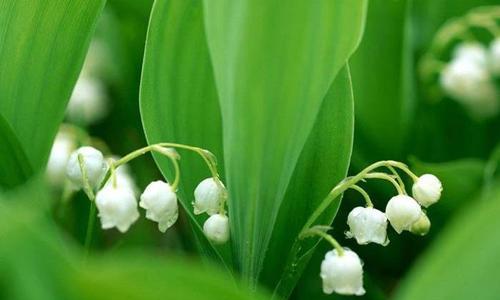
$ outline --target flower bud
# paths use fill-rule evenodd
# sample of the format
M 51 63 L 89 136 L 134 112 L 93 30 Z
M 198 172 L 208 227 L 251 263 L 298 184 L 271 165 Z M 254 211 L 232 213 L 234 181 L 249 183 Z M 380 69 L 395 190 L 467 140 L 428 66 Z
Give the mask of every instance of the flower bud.
M 383 212 L 371 207 L 356 207 L 349 213 L 347 222 L 351 231 L 346 232 L 346 236 L 350 238 L 354 237 L 358 244 L 367 244 L 371 242 L 380 244 L 384 246 L 388 244 L 387 233 L 387 218 Z
M 491 71 L 492 69 L 493 74 L 498 75 L 496 76 L 500 75 L 500 38 L 497 38 L 491 43 L 489 51 L 489 58 L 491 66 Z
M 440 199 L 442 190 L 442 185 L 439 179 L 435 176 L 431 174 L 424 174 L 417 179 L 414 183 L 412 189 L 412 194 L 415 200 L 423 206 L 427 207 L 435 203 Z
M 98 214 L 101 221 L 101 225 L 103 229 L 109 229 L 115 227 L 121 232 L 126 232 L 129 228 L 139 217 L 139 212 L 138 212 L 136 199 L 134 195 L 129 189 L 111 185 L 104 188 L 97 193 L 96 198 L 96 204 L 99 214 Z
M 159 180 L 150 183 L 140 197 L 141 200 L 139 204 L 142 208 L 146 209 L 146 218 L 147 218 L 158 223 L 158 227 L 161 232 L 164 232 L 176 222 L 178 217 L 178 211 L 177 196 L 168 183 Z
M 81 155 L 83 159 L 83 165 L 86 171 L 88 181 L 91 187 L 94 188 L 98 187 L 105 174 L 107 167 L 103 157 L 102 153 L 96 149 L 92 147 L 85 146 L 78 149 L 72 153 L 68 161 L 66 169 L 66 173 L 71 182 L 79 188 L 83 187 L 83 176 L 79 161 L 77 156 Z
M 410 197 L 406 195 L 398 195 L 391 198 L 387 204 L 385 212 L 388 219 L 393 227 L 397 233 L 401 233 L 404 230 L 410 230 L 411 226 L 418 220 L 421 214 L 421 208 L 417 201 Z
M 62 185 L 66 177 L 66 169 L 69 158 L 72 153 L 76 147 L 76 142 L 71 134 L 60 130 L 57 135 L 53 144 L 52 147 L 46 169 L 46 174 L 51 184 L 58 186 Z
M 195 201 L 193 202 L 194 207 L 194 214 L 200 214 L 205 212 L 211 215 L 215 214 L 219 211 L 221 203 L 226 195 L 227 193 L 225 188 L 221 181 L 217 182 L 214 178 L 210 177 L 205 179 L 199 183 L 194 192 Z
M 229 220 L 226 215 L 218 214 L 214 214 L 209 217 L 205 222 L 203 226 L 203 230 L 207 238 L 211 241 L 216 244 L 222 244 L 226 243 L 229 239 Z
M 359 296 L 365 294 L 365 291 L 363 287 L 363 275 L 362 262 L 356 253 L 348 249 L 344 249 L 343 254 L 339 255 L 336 249 L 326 253 L 325 257 L 321 264 L 321 269 L 320 276 L 323 282 L 323 292 L 326 294 L 330 294 L 333 292 L 344 295 L 355 295 Z
M 431 223 L 429 219 L 426 214 L 422 211 L 422 212 L 419 218 L 411 227 L 410 231 L 414 234 L 422 236 L 426 235 L 429 231 L 431 226 Z

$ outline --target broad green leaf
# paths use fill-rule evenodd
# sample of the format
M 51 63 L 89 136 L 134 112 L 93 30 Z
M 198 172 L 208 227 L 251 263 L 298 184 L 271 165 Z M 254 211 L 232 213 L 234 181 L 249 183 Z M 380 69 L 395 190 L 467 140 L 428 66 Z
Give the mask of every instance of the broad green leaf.
M 15 134 L 2 116 L 0 114 L 0 140 L 2 145 L 0 148 L 0 190 L 11 188 L 24 182 L 32 175 L 33 171 L 24 151 Z
M 63 118 L 64 109 L 78 75 L 98 15 L 104 4 L 104 0 L 74 0 L 62 1 L 40 0 L 0 0 L 0 113 L 10 125 L 21 143 L 31 164 L 35 171 L 42 169 L 47 161 L 51 146 L 59 124 Z
M 355 160 L 353 162 L 359 161 L 357 168 L 365 167 L 366 163 L 388 158 L 397 159 L 402 156 L 403 145 L 412 113 L 413 105 L 413 61 L 411 49 L 410 9 L 412 1 L 391 1 L 375 0 L 369 2 L 366 23 L 366 28 L 362 42 L 350 60 L 351 71 L 356 102 L 355 108 L 356 116 L 356 133 L 354 153 Z
M 261 276 L 264 283 L 273 289 L 279 283 L 279 288 L 275 292 L 285 298 L 292 290 L 301 274 L 299 270 L 307 264 L 310 254 L 302 260 L 302 266 L 293 266 L 297 270 L 292 274 L 284 274 L 286 270 L 290 270 L 292 266 L 285 266 L 284 249 L 291 248 L 301 229 L 309 216 L 333 187 L 346 176 L 352 145 L 354 122 L 352 88 L 348 69 L 346 66 L 336 78 L 324 100 L 314 126 L 303 149 L 291 180 L 278 216 L 269 247 Z M 316 224 L 330 225 L 341 201 L 335 201 Z
M 212 73 L 212 68 L 205 39 L 203 24 L 202 4 L 201 0 L 192 1 L 156 1 L 153 7 L 146 45 L 141 86 L 140 100 L 142 120 L 148 143 L 169 142 L 183 143 L 208 149 L 220 160 L 219 171 L 223 172 L 222 133 L 219 106 Z M 192 204 L 194 189 L 201 180 L 210 176 L 208 169 L 199 155 L 180 150 L 181 158 L 181 171 L 180 200 L 190 218 L 199 243 L 206 254 L 217 257 L 219 253 L 208 242 L 202 232 L 201 227 L 205 216 L 194 216 Z M 162 172 L 165 176 L 172 179 L 172 168 L 169 161 L 160 157 L 155 157 Z
M 255 285 L 263 264 L 278 213 L 297 162 L 315 121 L 324 98 L 336 75 L 357 46 L 362 32 L 366 1 L 287 1 L 286 5 L 279 1 L 227 1 L 204 1 L 204 16 L 210 55 L 213 63 L 223 122 L 224 159 L 227 182 L 230 194 L 229 211 L 236 266 L 250 286 Z
M 460 215 L 453 220 L 429 249 L 421 258 L 405 280 L 394 298 L 398 300 L 437 299 L 454 299 L 458 300 L 479 299 L 497 299 L 500 292 L 498 281 L 500 277 L 500 261 L 497 256 L 500 251 L 500 217 L 500 186 L 497 181 L 496 190 L 487 198 L 471 198 L 469 205 L 465 204 Z

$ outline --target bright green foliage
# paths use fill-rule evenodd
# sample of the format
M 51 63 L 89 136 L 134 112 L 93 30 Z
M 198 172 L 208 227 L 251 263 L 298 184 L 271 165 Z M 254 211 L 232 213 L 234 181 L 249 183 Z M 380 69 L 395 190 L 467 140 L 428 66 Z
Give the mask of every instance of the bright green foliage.
M 31 164 L 36 171 L 45 167 L 53 139 L 63 118 L 64 110 L 81 67 L 96 20 L 104 4 L 104 0 L 74 0 L 62 1 L 40 0 L 0 0 L 0 114 L 9 123 L 24 149 Z

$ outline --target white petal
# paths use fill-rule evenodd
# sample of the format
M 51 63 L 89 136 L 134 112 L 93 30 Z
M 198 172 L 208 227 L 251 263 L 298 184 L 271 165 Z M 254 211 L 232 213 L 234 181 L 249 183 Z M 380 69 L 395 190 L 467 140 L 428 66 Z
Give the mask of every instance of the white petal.
M 104 160 L 102 153 L 98 150 L 92 147 L 85 146 L 78 149 L 72 153 L 68 161 L 66 169 L 66 174 L 73 184 L 79 188 L 83 187 L 83 177 L 78 159 L 78 155 L 81 155 L 83 159 L 83 164 L 85 167 L 90 185 L 94 188 L 99 186 L 103 178 L 107 168 L 107 164 Z
M 435 203 L 440 199 L 442 190 L 442 185 L 438 178 L 431 174 L 424 174 L 418 178 L 418 179 L 414 184 L 412 188 L 412 192 L 414 199 L 418 201 L 422 206 L 427 207 Z
M 410 230 L 410 229 L 414 222 L 416 222 L 420 216 L 421 212 L 421 208 L 419 204 L 412 198 L 406 195 L 398 195 L 391 198 L 387 204 L 385 212 L 388 219 L 393 227 L 398 234 L 405 230 Z
M 335 291 L 336 293 L 346 295 L 362 295 L 366 292 L 363 287 L 363 270 L 361 261 L 356 253 L 348 249 L 344 249 L 343 255 L 338 255 L 336 250 L 329 251 L 326 255 L 321 265 L 321 269 L 320 276 L 323 282 L 323 293 L 330 294 Z
M 347 222 L 351 231 L 346 233 L 347 237 L 354 237 L 358 244 L 367 244 L 371 242 L 380 244 L 384 246 L 388 244 L 387 233 L 387 218 L 384 213 L 374 208 L 368 207 L 356 207 L 349 213 Z

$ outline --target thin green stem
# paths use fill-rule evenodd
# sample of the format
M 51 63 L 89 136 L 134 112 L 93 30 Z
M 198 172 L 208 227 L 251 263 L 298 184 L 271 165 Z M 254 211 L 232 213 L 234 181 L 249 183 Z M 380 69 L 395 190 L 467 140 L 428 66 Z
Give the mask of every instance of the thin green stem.
M 132 160 L 149 152 L 155 151 L 159 153 L 165 155 L 165 152 L 161 151 L 159 152 L 159 147 L 174 148 L 189 150 L 199 154 L 207 165 L 213 177 L 218 179 L 218 174 L 216 169 L 215 164 L 205 153 L 206 150 L 198 147 L 194 147 L 186 145 L 174 143 L 157 143 L 136 150 L 130 153 L 116 161 L 113 164 L 116 168 L 131 161 Z M 102 188 L 110 176 L 110 172 L 108 171 L 105 176 L 101 184 L 100 188 Z M 174 168 L 176 167 L 174 163 Z
M 95 202 L 91 200 L 89 211 L 85 240 L 84 244 L 85 254 L 85 258 L 87 258 L 90 252 L 90 250 L 92 242 L 95 223 L 96 207 Z
M 400 194 L 406 194 L 398 183 L 394 178 L 389 175 L 385 173 L 377 172 L 373 172 L 375 173 L 370 173 L 365 176 L 365 178 L 372 179 L 382 179 L 391 182 L 396 189 L 399 195 Z
M 178 191 L 177 190 L 180 180 L 180 169 L 178 161 L 178 154 L 173 149 L 169 148 L 165 148 L 160 146 L 156 146 L 151 150 L 159 153 L 165 156 L 170 159 L 171 162 L 174 167 L 175 177 L 173 182 L 171 186 L 174 191 Z
M 405 194 L 406 194 L 405 184 L 404 183 L 401 177 L 397 171 L 396 171 L 394 167 L 390 166 L 387 166 L 387 167 L 394 175 L 398 183 Z
M 94 228 L 96 208 L 95 203 L 95 195 L 90 185 L 88 178 L 87 171 L 85 165 L 83 156 L 80 154 L 78 154 L 78 159 L 80 170 L 82 174 L 83 183 L 85 192 L 90 201 L 90 205 L 88 218 L 86 235 L 84 243 L 85 257 L 87 257 L 90 252 L 90 248 L 91 246 Z
M 359 192 L 364 198 L 367 207 L 373 207 L 373 204 L 371 200 L 369 195 L 368 194 L 364 189 L 357 185 L 352 185 L 350 188 Z
M 302 232 L 311 227 L 314 223 L 321 215 L 331 204 L 334 200 L 338 198 L 342 193 L 353 185 L 357 184 L 361 180 L 363 180 L 368 173 L 378 168 L 390 166 L 398 168 L 404 171 L 410 175 L 416 176 L 410 171 L 406 165 L 400 162 L 390 160 L 386 160 L 373 163 L 354 176 L 348 177 L 336 185 L 324 199 L 308 219 L 304 225 L 301 231 Z
M 330 243 L 337 251 L 338 255 L 341 256 L 344 254 L 344 250 L 342 246 L 330 235 L 324 231 L 318 229 L 312 228 L 310 228 L 307 232 L 307 236 L 314 235 L 316 235 L 324 239 Z

